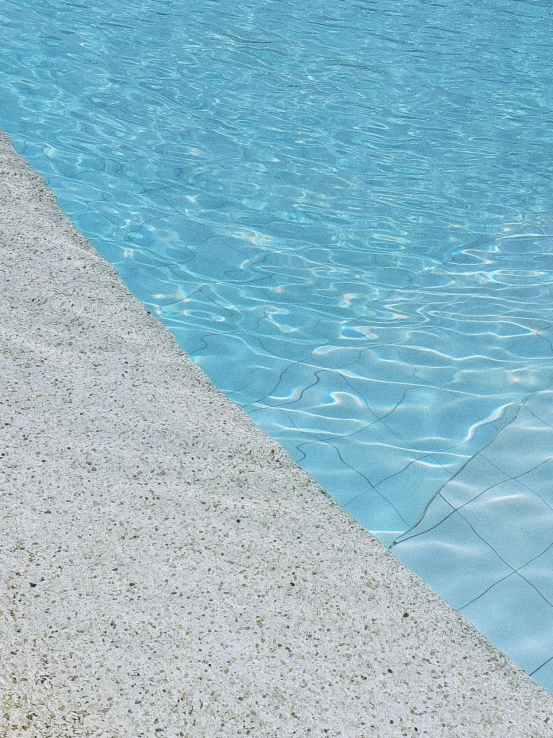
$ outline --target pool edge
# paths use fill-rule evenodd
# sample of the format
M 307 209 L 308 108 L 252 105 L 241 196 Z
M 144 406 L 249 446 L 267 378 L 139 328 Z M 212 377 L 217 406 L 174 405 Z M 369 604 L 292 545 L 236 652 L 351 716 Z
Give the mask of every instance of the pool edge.
M 6 527 L 3 555 L 9 575 L 2 599 L 9 654 L 1 678 L 4 719 L 12 734 L 50 736 L 148 735 L 160 725 L 165 735 L 216 736 L 252 735 L 407 736 L 553 736 L 553 697 L 542 690 L 353 520 L 233 403 L 222 395 L 128 291 L 112 268 L 71 225 L 40 176 L 15 153 L 6 136 L 0 135 L 3 278 L 1 330 L 5 338 L 6 422 L 4 426 Z M 137 615 L 152 612 L 150 623 Z

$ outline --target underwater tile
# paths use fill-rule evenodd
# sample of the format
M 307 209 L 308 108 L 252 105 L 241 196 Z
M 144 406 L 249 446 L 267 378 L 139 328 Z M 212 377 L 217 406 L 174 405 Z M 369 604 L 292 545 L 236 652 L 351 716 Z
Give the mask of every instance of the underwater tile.
M 480 595 L 503 578 L 512 573 L 512 569 L 501 560 L 474 532 L 460 514 L 455 512 L 446 517 L 447 509 L 437 498 L 436 502 L 440 512 L 432 511 L 431 516 L 437 518 L 439 523 L 419 535 L 414 531 L 392 548 L 393 552 L 400 560 L 424 579 L 443 597 L 456 608 L 461 607 Z M 430 506 L 429 510 L 435 505 L 434 501 Z
M 402 401 L 384 421 L 389 429 L 422 451 L 430 453 L 447 450 L 454 446 L 458 448 L 464 444 L 469 443 L 474 434 L 473 428 L 486 431 L 482 421 L 489 415 L 487 403 L 483 404 L 481 398 L 448 391 L 438 387 L 424 386 L 407 389 Z M 480 450 L 481 444 L 476 450 Z
M 436 527 L 455 512 L 454 508 L 442 497 L 441 493 L 437 492 L 428 502 L 426 508 L 418 521 L 403 534 L 399 538 L 396 545 L 412 538 L 415 538 Z
M 553 534 L 552 541 L 549 547 L 540 555 L 532 560 L 519 570 L 520 575 L 526 579 L 551 603 L 553 603 Z
M 531 672 L 543 663 L 545 655 L 553 653 L 553 607 L 544 600 L 529 583 L 515 573 L 497 584 L 472 603 L 460 610 L 491 642 L 495 644 L 526 671 Z
M 526 401 L 525 406 L 527 409 L 545 423 L 553 426 L 553 389 L 548 389 L 536 393 Z
M 371 410 L 378 418 L 383 419 L 394 410 L 397 405 L 403 400 L 406 390 L 410 386 L 402 383 L 396 383 L 384 381 L 378 381 L 355 375 L 353 371 L 354 367 L 348 367 L 343 370 L 344 377 L 347 381 L 358 394 L 363 397 L 368 406 Z
M 345 462 L 362 471 L 371 481 L 374 485 L 391 476 L 399 473 L 420 455 L 415 451 L 404 444 L 401 439 L 390 432 L 380 421 L 370 423 L 353 435 L 336 439 L 335 443 Z
M 202 368 L 214 383 L 223 391 L 234 397 L 232 393 L 238 393 L 242 399 L 239 403 L 254 401 L 271 393 L 274 387 L 278 382 L 282 372 L 290 363 L 286 361 L 273 359 L 267 366 L 264 356 L 252 340 L 252 345 L 247 342 L 248 337 L 213 333 L 207 333 L 203 336 L 204 348 L 197 352 L 193 358 Z M 214 357 L 221 356 L 226 356 L 225 361 L 214 361 Z M 246 367 L 243 361 L 245 355 L 249 355 L 249 363 Z
M 528 487 L 532 490 L 549 505 L 553 508 L 553 460 L 548 460 L 527 473 L 516 478 L 518 482 Z
M 524 474 L 551 458 L 553 445 L 553 429 L 538 419 L 524 407 L 521 407 L 517 418 L 513 421 L 500 432 L 492 444 L 481 452 L 484 457 L 494 464 L 506 474 L 512 477 Z
M 315 441 L 306 441 L 302 442 L 299 449 L 304 455 L 300 465 L 309 473 L 326 489 L 332 489 L 334 498 L 343 506 L 347 506 L 351 501 L 370 493 L 372 499 L 377 500 L 379 505 L 385 505 L 386 501 L 382 500 L 362 473 L 344 463 L 333 443 L 319 443 Z
M 412 461 L 398 473 L 387 478 L 375 485 L 376 489 L 393 504 L 407 522 L 412 525 L 418 520 L 432 496 L 436 494 L 450 478 L 450 474 L 429 457 Z
M 535 556 L 541 554 L 553 541 L 553 510 L 549 507 L 533 492 L 514 480 L 510 480 L 492 487 L 462 508 L 462 515 L 473 527 L 476 532 L 514 569 L 518 569 Z
M 442 496 L 456 508 L 470 501 L 490 487 L 505 481 L 510 478 L 481 455 L 478 454 L 467 462 L 463 468 L 442 488 Z
M 397 510 L 386 500 L 379 495 L 373 488 L 344 505 L 344 509 L 364 527 L 371 531 L 380 541 L 387 544 L 391 542 L 406 529 L 406 523 Z
M 553 652 L 545 663 L 544 663 L 542 667 L 535 671 L 531 674 L 532 678 L 545 689 L 553 693 Z

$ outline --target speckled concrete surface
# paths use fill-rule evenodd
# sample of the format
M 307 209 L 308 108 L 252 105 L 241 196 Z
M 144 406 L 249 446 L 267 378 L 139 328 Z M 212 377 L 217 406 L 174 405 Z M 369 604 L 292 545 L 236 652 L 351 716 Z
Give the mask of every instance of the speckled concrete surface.
M 1 482 L 1 564 L 0 616 L 2 640 L 0 735 L 45 738 L 231 737 L 238 736 L 283 737 L 532 737 L 553 736 L 553 697 L 540 689 L 344 513 L 284 452 L 218 391 L 176 345 L 170 335 L 130 295 L 114 273 L 61 214 L 44 182 L 15 155 L 6 137 L 0 138 L 0 186 Z

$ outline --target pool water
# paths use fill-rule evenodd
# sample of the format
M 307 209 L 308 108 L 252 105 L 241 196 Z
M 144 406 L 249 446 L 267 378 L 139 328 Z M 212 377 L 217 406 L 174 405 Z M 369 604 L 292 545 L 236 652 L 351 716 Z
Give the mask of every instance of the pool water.
M 553 165 L 547 154 L 553 143 L 553 7 L 545 0 L 458 1 L 320 0 L 316 3 L 264 0 L 142 1 L 20 0 L 2 4 L 0 127 L 10 133 L 19 152 L 47 179 L 63 209 L 209 376 L 351 513 L 546 688 L 553 690 L 553 406 Z

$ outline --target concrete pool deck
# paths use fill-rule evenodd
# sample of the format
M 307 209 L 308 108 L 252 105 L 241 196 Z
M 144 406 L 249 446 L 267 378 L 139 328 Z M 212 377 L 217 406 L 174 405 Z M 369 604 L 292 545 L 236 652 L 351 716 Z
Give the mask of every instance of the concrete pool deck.
M 2 643 L 0 735 L 43 738 L 262 737 L 312 736 L 353 738 L 439 737 L 540 738 L 553 735 L 553 696 L 542 690 L 364 530 L 205 377 L 158 322 L 130 294 L 114 271 L 70 224 L 41 178 L 16 155 L 7 137 L 0 135 L 1 417 L 2 586 L 0 596 Z

